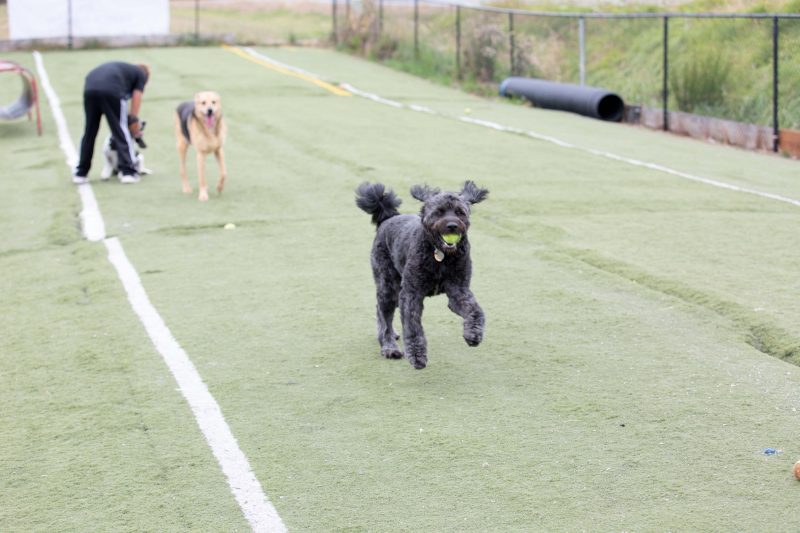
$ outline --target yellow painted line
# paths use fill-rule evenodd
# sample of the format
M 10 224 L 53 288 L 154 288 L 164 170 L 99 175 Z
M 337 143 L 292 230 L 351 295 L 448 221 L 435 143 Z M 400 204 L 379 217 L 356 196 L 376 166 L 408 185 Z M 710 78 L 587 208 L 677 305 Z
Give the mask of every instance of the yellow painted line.
M 222 48 L 243 58 L 279 73 L 304 80 L 320 87 L 330 92 L 339 96 L 352 96 L 351 93 L 341 88 L 311 76 L 296 72 L 287 69 L 252 56 L 239 48 L 223 44 Z

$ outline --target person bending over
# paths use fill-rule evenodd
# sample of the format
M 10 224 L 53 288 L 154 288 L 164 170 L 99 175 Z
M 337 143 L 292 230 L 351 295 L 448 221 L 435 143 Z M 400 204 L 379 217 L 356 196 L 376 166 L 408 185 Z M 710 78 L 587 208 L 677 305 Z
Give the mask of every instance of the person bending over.
M 119 180 L 126 184 L 137 183 L 140 179 L 135 166 L 136 155 L 133 141 L 143 144 L 138 116 L 144 89 L 149 77 L 149 68 L 141 63 L 137 65 L 121 62 L 109 62 L 100 65 L 89 72 L 85 79 L 84 94 L 85 127 L 80 148 L 80 159 L 73 175 L 73 182 L 77 184 L 87 183 L 96 140 L 102 116 L 106 117 L 119 159 Z

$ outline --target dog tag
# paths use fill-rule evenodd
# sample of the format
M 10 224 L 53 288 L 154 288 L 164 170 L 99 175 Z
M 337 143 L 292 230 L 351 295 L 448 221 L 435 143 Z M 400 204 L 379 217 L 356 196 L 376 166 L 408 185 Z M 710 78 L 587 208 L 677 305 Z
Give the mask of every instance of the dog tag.
M 444 252 L 440 250 L 437 248 L 435 248 L 434 255 L 434 257 L 437 262 L 441 262 L 444 260 L 445 256 Z

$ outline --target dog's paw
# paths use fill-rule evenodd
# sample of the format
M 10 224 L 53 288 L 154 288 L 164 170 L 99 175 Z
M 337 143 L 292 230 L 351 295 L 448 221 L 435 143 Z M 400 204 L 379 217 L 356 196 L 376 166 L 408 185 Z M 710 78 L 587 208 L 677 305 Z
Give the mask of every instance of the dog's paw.
M 192 187 L 188 185 L 183 185 L 182 188 L 182 192 L 186 194 L 191 194 L 193 191 Z
M 209 199 L 208 194 L 206 190 L 200 190 L 198 197 L 198 200 L 201 201 L 206 201 Z
M 482 342 L 483 338 L 483 330 L 469 329 L 465 328 L 464 334 L 464 338 L 467 344 L 472 347 L 476 347 Z
M 408 355 L 408 359 L 411 365 L 416 369 L 424 369 L 427 365 L 427 355 Z
M 404 357 L 403 351 L 396 347 L 391 348 L 385 348 L 381 350 L 381 354 L 384 358 L 391 359 L 400 359 Z

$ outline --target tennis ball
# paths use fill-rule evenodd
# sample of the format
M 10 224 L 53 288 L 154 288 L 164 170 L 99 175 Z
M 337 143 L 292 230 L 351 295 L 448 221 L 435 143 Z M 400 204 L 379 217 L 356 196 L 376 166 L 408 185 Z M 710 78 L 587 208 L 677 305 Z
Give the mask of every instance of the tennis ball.
M 235 229 L 236 227 L 237 226 L 233 223 L 228 223 L 224 225 L 224 229 Z
M 445 234 L 443 235 L 442 236 L 443 240 L 448 244 L 453 245 L 458 243 L 461 239 L 461 235 L 459 234 Z
M 798 461 L 794 464 L 793 471 L 793 472 L 796 478 L 800 481 L 800 461 Z

